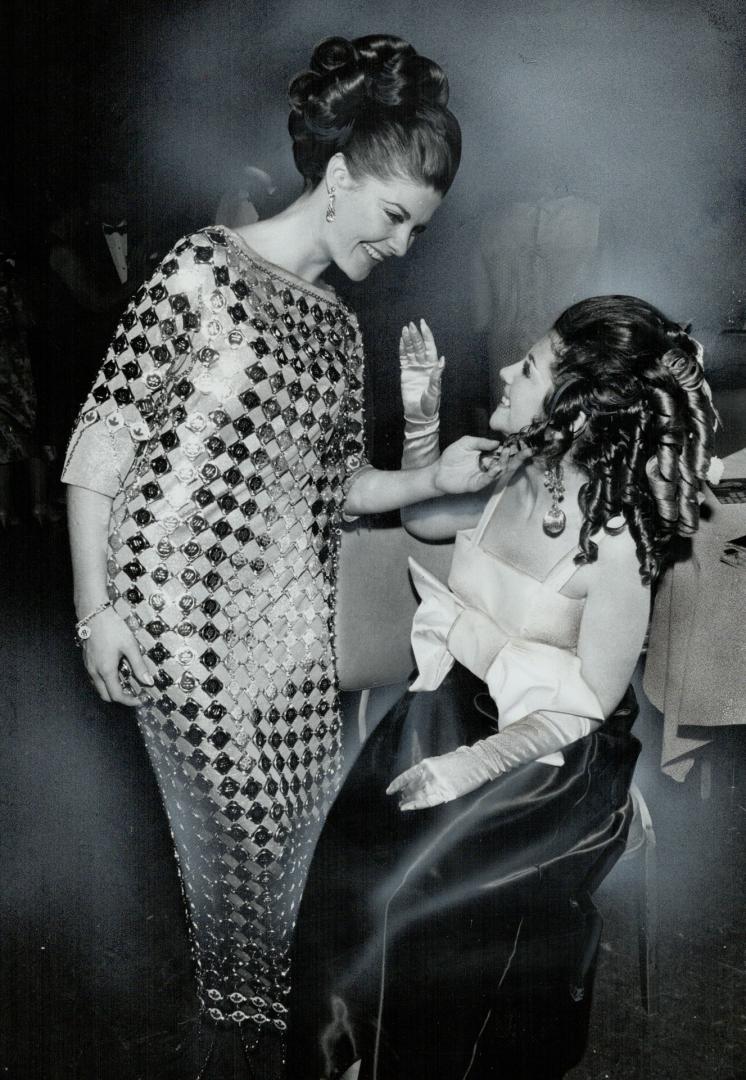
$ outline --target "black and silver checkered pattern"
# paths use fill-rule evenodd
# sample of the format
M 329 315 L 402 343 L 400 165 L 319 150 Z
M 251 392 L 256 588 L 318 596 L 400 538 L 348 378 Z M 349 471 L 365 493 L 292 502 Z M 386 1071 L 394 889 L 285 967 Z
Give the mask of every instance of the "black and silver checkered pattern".
M 156 691 L 137 713 L 169 815 L 190 915 L 200 984 L 206 1007 L 214 1020 L 248 1021 L 281 1034 L 285 1027 L 289 943 L 310 852 L 340 772 L 339 715 L 331 636 L 336 528 L 344 480 L 363 454 L 361 344 L 355 319 L 330 291 L 315 290 L 258 259 L 225 229 L 207 229 L 179 243 L 138 293 L 121 323 L 79 423 L 70 454 L 85 453 L 84 428 L 98 423 L 131 438 L 134 458 L 113 505 L 108 566 L 110 597 L 138 638 L 155 680 Z

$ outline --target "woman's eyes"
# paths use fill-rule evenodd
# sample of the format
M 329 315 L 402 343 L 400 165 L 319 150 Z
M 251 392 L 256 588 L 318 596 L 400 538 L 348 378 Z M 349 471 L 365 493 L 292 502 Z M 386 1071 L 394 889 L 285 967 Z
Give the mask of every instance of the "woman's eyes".
M 388 216 L 392 223 L 399 224 L 403 223 L 404 219 L 403 216 L 393 211 L 385 210 L 386 215 Z
M 531 362 L 527 359 L 525 359 L 522 368 L 522 375 L 526 378 L 530 378 L 531 374 Z

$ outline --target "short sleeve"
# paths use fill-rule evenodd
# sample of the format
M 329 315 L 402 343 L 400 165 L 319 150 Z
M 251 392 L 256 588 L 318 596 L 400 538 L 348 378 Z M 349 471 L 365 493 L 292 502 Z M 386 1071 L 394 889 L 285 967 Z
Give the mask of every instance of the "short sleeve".
M 364 351 L 361 332 L 356 317 L 351 315 L 348 322 L 348 356 L 347 369 L 348 373 L 347 390 L 343 407 L 343 465 L 344 469 L 343 490 L 345 498 L 354 478 L 362 469 L 370 467 L 367 457 L 364 415 Z M 343 506 L 343 516 L 346 521 L 355 520 L 354 516 L 346 514 Z
M 62 475 L 63 481 L 114 497 L 122 485 L 141 446 L 151 438 L 171 395 L 179 393 L 179 374 L 196 352 L 208 346 L 203 326 L 206 299 L 220 284 L 225 262 L 224 249 L 219 246 L 220 234 L 205 231 L 179 241 L 158 267 L 149 281 L 138 290 L 119 322 L 97 378 L 83 406 L 69 443 Z

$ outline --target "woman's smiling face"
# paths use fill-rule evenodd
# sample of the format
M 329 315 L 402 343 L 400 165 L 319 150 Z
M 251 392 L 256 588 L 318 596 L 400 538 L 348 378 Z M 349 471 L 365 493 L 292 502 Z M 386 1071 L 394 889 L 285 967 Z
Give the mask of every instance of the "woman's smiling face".
M 503 397 L 491 417 L 489 423 L 492 429 L 508 435 L 518 432 L 540 417 L 545 399 L 554 386 L 553 369 L 556 359 L 557 338 L 553 331 L 538 340 L 521 361 L 501 369 L 500 376 L 504 386 Z
M 373 268 L 392 255 L 403 256 L 408 252 L 414 240 L 424 229 L 442 200 L 442 196 L 432 188 L 403 177 L 380 178 L 368 175 L 355 179 L 346 168 L 343 157 L 340 165 L 327 171 L 327 185 L 335 187 L 335 220 L 327 225 L 326 239 L 332 260 L 352 281 L 364 280 Z

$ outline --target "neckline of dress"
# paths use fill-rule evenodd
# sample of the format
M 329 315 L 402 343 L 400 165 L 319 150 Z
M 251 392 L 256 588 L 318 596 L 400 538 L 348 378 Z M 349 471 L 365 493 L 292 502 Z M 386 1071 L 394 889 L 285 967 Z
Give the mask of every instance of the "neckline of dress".
M 233 230 L 221 225 L 212 228 L 218 228 L 239 251 L 273 278 L 292 288 L 296 289 L 324 302 L 331 303 L 341 307 L 346 306 L 331 285 L 318 286 L 311 283 L 265 258 L 255 251 L 238 233 Z
M 542 587 L 551 586 L 553 592 L 566 600 L 570 600 L 574 602 L 583 602 L 585 598 L 569 597 L 561 592 L 572 576 L 574 569 L 567 580 L 563 581 L 558 590 L 555 586 L 554 579 L 560 569 L 580 552 L 580 546 L 576 545 L 565 551 L 556 562 L 552 565 L 542 579 L 524 568 L 518 566 L 503 555 L 485 548 L 481 544 L 477 544 L 478 549 L 485 555 L 497 561 L 507 568 L 517 573 Z
M 566 599 L 575 600 L 579 599 L 565 596 L 560 591 L 565 587 L 578 567 L 573 567 L 568 577 L 562 580 L 557 588 L 556 581 L 560 571 L 582 551 L 580 544 L 576 544 L 564 552 L 551 566 L 544 576 L 540 577 L 517 565 L 504 555 L 484 546 L 484 536 L 496 513 L 503 496 L 508 489 L 508 482 L 488 500 L 482 516 L 476 526 L 469 530 L 462 530 L 471 546 L 477 548 L 486 556 L 496 560 L 509 569 L 521 575 L 540 586 L 551 586 L 554 592 Z M 598 543 L 606 534 L 602 528 L 590 538 Z

